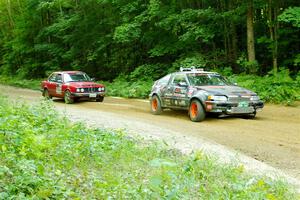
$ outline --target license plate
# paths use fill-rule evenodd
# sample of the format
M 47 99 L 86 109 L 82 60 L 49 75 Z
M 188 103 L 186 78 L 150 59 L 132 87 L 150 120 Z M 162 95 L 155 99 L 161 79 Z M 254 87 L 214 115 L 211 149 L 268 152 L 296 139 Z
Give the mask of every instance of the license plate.
M 92 93 L 88 95 L 90 96 L 88 97 L 92 98 L 96 98 L 97 94 L 96 93 Z
M 239 102 L 238 105 L 238 107 L 243 107 L 241 108 L 249 107 L 249 103 L 247 102 Z
M 240 114 L 247 113 L 253 113 L 254 111 L 253 107 L 252 106 L 250 107 L 233 107 L 231 111 L 232 111 L 232 113 Z

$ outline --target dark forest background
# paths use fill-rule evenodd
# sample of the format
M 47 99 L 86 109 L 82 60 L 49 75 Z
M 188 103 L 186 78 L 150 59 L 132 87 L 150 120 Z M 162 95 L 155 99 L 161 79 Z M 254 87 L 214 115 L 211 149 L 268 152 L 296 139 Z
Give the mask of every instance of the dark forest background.
M 0 70 L 3 75 L 17 75 L 23 78 L 33 78 L 44 77 L 50 72 L 56 70 L 82 70 L 102 80 L 112 80 L 121 74 L 141 75 L 156 78 L 180 67 L 193 65 L 207 68 L 231 71 L 236 74 L 240 73 L 264 75 L 271 71 L 275 72 L 282 68 L 288 69 L 293 75 L 299 71 L 300 59 L 300 9 L 298 0 L 179 0 L 92 0 L 0 0 Z

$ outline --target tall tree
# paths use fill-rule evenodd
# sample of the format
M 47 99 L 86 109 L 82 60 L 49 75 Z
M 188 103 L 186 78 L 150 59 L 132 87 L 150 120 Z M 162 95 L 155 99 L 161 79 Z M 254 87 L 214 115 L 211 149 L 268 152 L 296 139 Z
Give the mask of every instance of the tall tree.
M 254 17 L 253 0 L 248 0 L 247 3 L 247 46 L 248 60 L 250 63 L 251 67 L 250 71 L 252 72 L 256 72 L 255 64 L 256 60 L 255 55 L 255 47 L 254 30 L 254 23 L 253 25 Z
M 272 61 L 273 69 L 274 73 L 277 73 L 278 69 L 278 28 L 279 28 L 278 17 L 279 7 L 278 9 L 279 4 L 277 0 L 269 0 L 268 3 L 268 24 L 270 35 L 271 43 Z

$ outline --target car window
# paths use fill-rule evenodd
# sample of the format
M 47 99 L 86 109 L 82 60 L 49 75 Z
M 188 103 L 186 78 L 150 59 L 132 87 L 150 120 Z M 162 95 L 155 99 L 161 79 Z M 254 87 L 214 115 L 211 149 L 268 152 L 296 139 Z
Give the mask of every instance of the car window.
M 52 74 L 49 78 L 50 83 L 51 82 L 55 82 L 56 80 L 56 75 L 58 74 Z
M 225 78 L 218 74 L 210 74 L 200 73 L 197 73 L 193 74 L 188 74 L 188 78 L 191 84 L 191 85 L 196 86 L 213 85 L 230 85 L 229 80 L 228 82 Z
M 62 82 L 62 75 L 61 74 L 57 74 L 56 78 L 56 82 Z
M 170 73 L 169 75 L 167 75 L 162 78 L 158 80 L 157 84 L 160 85 L 164 85 L 168 84 L 168 83 L 170 79 L 171 75 Z
M 68 74 L 64 74 L 64 81 L 67 82 L 78 82 L 87 81 L 91 81 L 90 77 L 87 74 L 83 73 L 72 73 Z
M 180 83 L 186 83 L 187 85 L 186 77 L 185 79 L 185 74 L 179 74 L 175 75 L 172 83 L 174 84 L 172 85 L 178 85 Z

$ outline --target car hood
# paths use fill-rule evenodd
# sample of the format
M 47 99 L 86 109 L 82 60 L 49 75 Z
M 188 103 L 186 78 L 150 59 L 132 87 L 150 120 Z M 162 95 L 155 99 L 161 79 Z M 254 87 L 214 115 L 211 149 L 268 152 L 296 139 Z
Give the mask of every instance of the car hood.
M 237 86 L 197 86 L 196 88 L 199 90 L 204 90 L 210 94 L 214 95 L 218 95 L 235 96 L 246 96 L 255 95 L 257 94 L 253 92 L 244 88 Z
M 94 82 L 70 82 L 65 84 L 68 84 L 66 85 L 72 86 L 77 88 L 86 87 L 103 87 L 103 86 L 102 84 L 98 84 Z

